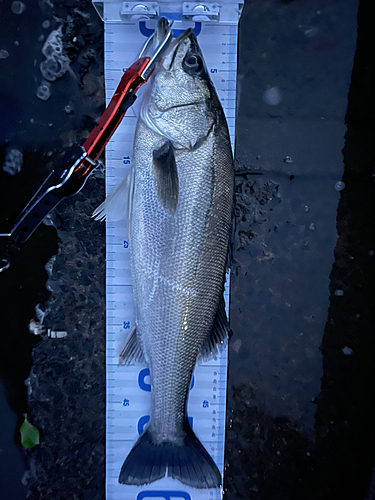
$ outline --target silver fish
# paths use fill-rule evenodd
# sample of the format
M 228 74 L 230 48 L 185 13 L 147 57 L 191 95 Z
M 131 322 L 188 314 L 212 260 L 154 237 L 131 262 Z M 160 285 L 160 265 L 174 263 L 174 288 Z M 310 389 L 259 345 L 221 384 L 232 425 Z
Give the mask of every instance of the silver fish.
M 224 308 L 223 289 L 233 206 L 233 162 L 227 125 L 223 111 L 208 73 L 194 32 L 189 29 L 177 38 L 152 75 L 143 98 L 135 135 L 131 175 L 120 184 L 105 207 L 99 207 L 96 213 L 110 213 L 113 206 L 129 206 L 131 264 L 136 322 L 121 356 L 126 363 L 145 361 L 150 369 L 152 411 L 149 424 L 124 461 L 119 477 L 119 483 L 133 485 L 148 484 L 166 475 L 194 488 L 216 488 L 221 486 L 221 475 L 216 465 L 191 428 L 187 419 L 187 402 L 190 383 L 197 359 L 208 359 L 219 351 L 226 340 L 229 328 Z

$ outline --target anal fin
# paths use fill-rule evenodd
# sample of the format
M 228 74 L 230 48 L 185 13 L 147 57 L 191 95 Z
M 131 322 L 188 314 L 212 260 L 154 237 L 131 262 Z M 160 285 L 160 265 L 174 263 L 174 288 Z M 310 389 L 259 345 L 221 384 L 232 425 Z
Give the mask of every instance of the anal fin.
M 220 299 L 211 333 L 209 337 L 203 346 L 198 357 L 198 362 L 207 361 L 218 355 L 227 344 L 228 339 L 232 333 L 230 328 L 225 310 L 225 304 L 223 295 Z

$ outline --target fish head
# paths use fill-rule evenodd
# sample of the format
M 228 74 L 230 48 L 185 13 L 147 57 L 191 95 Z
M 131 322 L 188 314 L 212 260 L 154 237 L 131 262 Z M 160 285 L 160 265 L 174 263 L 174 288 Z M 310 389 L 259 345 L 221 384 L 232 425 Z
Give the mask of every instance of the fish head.
M 141 117 L 150 129 L 170 140 L 176 149 L 185 148 L 189 149 L 193 148 L 209 134 L 217 118 L 217 111 L 221 107 L 211 80 L 200 48 L 196 37 L 192 29 L 188 29 L 173 41 L 164 56 L 158 63 L 151 78 L 141 106 Z

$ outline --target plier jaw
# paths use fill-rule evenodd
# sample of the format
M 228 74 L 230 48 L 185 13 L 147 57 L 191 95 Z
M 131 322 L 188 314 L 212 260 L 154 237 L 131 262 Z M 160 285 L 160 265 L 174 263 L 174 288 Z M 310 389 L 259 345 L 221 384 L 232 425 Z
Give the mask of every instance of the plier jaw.
M 161 58 L 166 50 L 169 46 L 172 40 L 173 36 L 172 26 L 173 22 L 170 25 L 165 18 L 161 18 L 158 23 L 158 27 L 161 22 L 163 24 L 165 29 L 165 33 L 163 37 L 158 44 L 154 47 L 149 59 L 148 63 L 140 75 L 143 80 L 146 81 L 152 72 L 156 64 Z M 153 35 L 151 35 L 144 45 L 138 57 L 141 58 L 151 49 L 153 44 L 155 44 L 155 39 L 157 35 L 157 31 L 155 30 Z
M 4 256 L 0 256 L 0 273 L 10 267 L 11 258 L 18 252 L 21 243 L 25 242 L 40 224 L 44 218 L 63 198 L 78 193 L 84 185 L 89 175 L 99 164 L 98 160 L 107 144 L 123 118 L 127 110 L 136 101 L 136 92 L 147 80 L 172 40 L 173 36 L 171 26 L 165 18 L 161 18 L 154 33 L 146 42 L 137 60 L 125 71 L 109 104 L 91 133 L 81 146 L 77 146 L 66 154 L 58 166 L 54 168 L 16 220 L 11 231 L 5 234 L 0 234 L 0 237 L 9 238 L 8 244 Z M 165 35 L 155 44 L 156 38 L 160 36 L 160 26 L 165 30 Z M 150 52 L 148 56 L 143 55 Z
M 87 168 L 82 170 L 82 176 L 88 175 L 96 165 L 97 161 L 114 132 L 120 123 L 128 108 L 135 102 L 137 90 L 147 81 L 155 66 L 171 43 L 173 36 L 171 26 L 163 17 L 158 23 L 162 22 L 165 26 L 165 34 L 158 44 L 154 47 L 150 56 L 144 56 L 151 48 L 155 41 L 157 31 L 148 39 L 142 49 L 138 59 L 125 71 L 115 92 L 108 106 L 93 130 L 82 146 L 87 153 L 88 157 L 86 161 L 93 161 L 93 166 L 87 165 Z

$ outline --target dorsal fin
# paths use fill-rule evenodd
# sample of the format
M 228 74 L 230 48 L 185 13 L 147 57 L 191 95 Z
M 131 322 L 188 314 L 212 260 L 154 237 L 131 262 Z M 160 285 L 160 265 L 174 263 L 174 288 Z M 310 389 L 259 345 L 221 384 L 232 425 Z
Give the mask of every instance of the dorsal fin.
M 106 220 L 111 222 L 125 219 L 127 222 L 128 233 L 130 234 L 130 225 L 133 201 L 134 185 L 134 174 L 133 169 L 108 195 L 102 204 L 94 210 L 92 217 L 96 220 L 102 221 Z
M 140 343 L 139 342 L 136 332 L 137 332 L 137 326 L 135 322 L 128 338 L 124 347 L 119 356 L 119 365 L 126 364 L 136 363 L 137 364 L 144 364 L 145 360 Z

